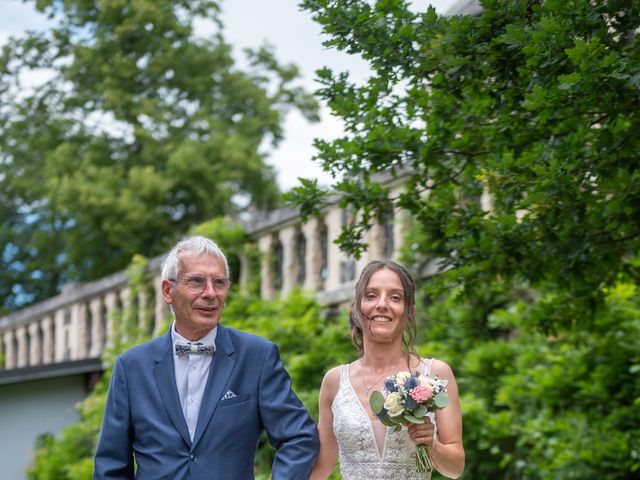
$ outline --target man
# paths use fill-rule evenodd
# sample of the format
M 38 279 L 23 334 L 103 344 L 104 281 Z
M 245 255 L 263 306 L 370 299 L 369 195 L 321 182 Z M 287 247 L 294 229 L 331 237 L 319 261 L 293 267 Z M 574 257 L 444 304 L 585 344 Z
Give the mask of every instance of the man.
M 114 479 L 172 480 L 189 479 L 253 479 L 254 459 L 259 438 L 263 429 L 276 450 L 272 471 L 272 479 L 308 479 L 318 451 L 317 428 L 292 390 L 290 379 L 281 362 L 277 347 L 265 339 L 223 326 L 220 322 L 230 284 L 227 259 L 215 243 L 202 237 L 192 237 L 177 244 L 167 255 L 161 270 L 163 297 L 174 313 L 175 320 L 168 334 L 135 347 L 119 356 L 114 367 L 95 459 L 93 480 Z

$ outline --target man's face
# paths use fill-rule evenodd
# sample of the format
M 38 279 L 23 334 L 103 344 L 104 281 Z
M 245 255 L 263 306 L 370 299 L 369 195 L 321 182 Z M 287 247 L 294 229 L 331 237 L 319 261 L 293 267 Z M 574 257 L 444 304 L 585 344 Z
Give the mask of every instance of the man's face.
M 175 316 L 176 331 L 188 340 L 195 341 L 200 339 L 217 326 L 220 320 L 228 292 L 228 281 L 224 289 L 222 278 L 226 280 L 224 265 L 222 261 L 212 255 L 206 254 L 197 255 L 188 251 L 179 256 L 178 271 L 178 276 L 175 281 L 163 280 L 162 288 L 165 301 L 172 306 Z M 206 280 L 206 285 L 200 293 L 196 287 L 199 280 L 202 285 Z

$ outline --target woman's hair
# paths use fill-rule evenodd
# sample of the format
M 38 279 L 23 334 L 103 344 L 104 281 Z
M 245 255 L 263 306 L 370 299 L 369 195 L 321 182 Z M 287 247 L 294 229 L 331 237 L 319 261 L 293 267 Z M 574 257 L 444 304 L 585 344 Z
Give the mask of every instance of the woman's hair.
M 197 255 L 206 254 L 211 255 L 223 262 L 224 266 L 225 276 L 229 278 L 229 270 L 227 258 L 215 242 L 207 238 L 200 236 L 194 236 L 178 242 L 167 255 L 163 262 L 161 270 L 161 278 L 169 280 L 174 279 L 178 276 L 179 264 L 179 256 L 184 253 L 188 252 Z
M 361 356 L 364 352 L 363 345 L 363 321 L 367 317 L 362 313 L 361 306 L 362 300 L 364 296 L 366 288 L 373 274 L 382 269 L 387 269 L 393 271 L 399 276 L 403 289 L 405 306 L 402 318 L 404 326 L 403 337 L 403 350 L 407 353 L 415 353 L 415 349 L 414 344 L 417 332 L 415 316 L 415 284 L 413 278 L 406 268 L 395 262 L 390 260 L 383 261 L 373 261 L 365 266 L 356 284 L 355 291 L 355 298 L 351 306 L 349 317 L 349 325 L 353 344 L 357 347 Z

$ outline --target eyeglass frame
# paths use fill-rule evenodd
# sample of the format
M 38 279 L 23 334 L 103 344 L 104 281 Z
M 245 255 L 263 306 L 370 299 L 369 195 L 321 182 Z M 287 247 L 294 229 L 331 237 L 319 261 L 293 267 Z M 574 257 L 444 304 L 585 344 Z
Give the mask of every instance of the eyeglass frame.
M 181 283 L 187 287 L 190 292 L 195 293 L 202 294 L 206 289 L 209 283 L 209 279 L 211 279 L 211 284 L 214 291 L 219 294 L 227 292 L 231 286 L 231 282 L 229 278 L 222 276 L 209 276 L 197 274 L 186 277 L 178 277 L 166 279 L 169 281 L 175 283 Z M 200 288 L 194 290 L 193 286 L 189 285 L 189 281 L 198 278 L 206 280 Z M 224 280 L 226 286 L 221 289 L 216 288 L 215 284 L 216 280 Z

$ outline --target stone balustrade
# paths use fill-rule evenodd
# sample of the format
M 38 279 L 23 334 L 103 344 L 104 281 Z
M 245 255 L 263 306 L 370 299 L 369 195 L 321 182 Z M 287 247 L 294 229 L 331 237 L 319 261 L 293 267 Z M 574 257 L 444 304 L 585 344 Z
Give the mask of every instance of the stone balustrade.
M 351 219 L 347 212 L 336 204 L 324 210 L 321 216 L 312 218 L 303 224 L 296 210 L 290 209 L 279 209 L 263 219 L 249 226 L 250 237 L 257 243 L 260 254 L 260 293 L 263 298 L 270 299 L 279 294 L 285 294 L 298 287 L 308 291 L 317 292 L 320 303 L 326 305 L 346 302 L 353 293 L 353 285 L 357 276 L 366 263 L 374 259 L 396 258 L 403 241 L 405 224 L 404 212 L 400 210 L 394 211 L 383 225 L 374 225 L 364 238 L 369 247 L 358 260 L 341 251 L 335 241 L 342 229 Z M 399 193 L 399 188 L 391 194 Z
M 61 294 L 34 305 L 0 318 L 0 351 L 4 360 L 3 369 L 15 369 L 48 365 L 56 363 L 100 357 L 104 351 L 112 334 L 112 319 L 116 313 L 122 312 L 131 300 L 125 272 L 119 272 L 93 282 L 82 284 L 73 284 L 66 286 Z M 155 305 L 151 314 L 155 328 L 159 327 L 166 316 L 167 308 L 159 291 L 155 298 Z M 159 277 L 159 258 L 149 263 L 154 279 L 154 290 L 158 290 L 161 283 Z M 140 305 L 146 304 L 145 294 L 141 294 Z
M 149 262 L 153 299 L 148 299 L 141 293 L 137 299 L 132 299 L 125 272 L 119 272 L 89 283 L 67 285 L 60 294 L 34 305 L 0 318 L 0 358 L 4 359 L 2 369 L 18 369 L 71 361 L 100 358 L 113 335 L 112 317 L 136 300 L 152 323 L 146 326 L 155 336 L 169 313 L 161 292 L 160 265 L 162 258 L 158 257 Z M 357 274 L 366 263 L 373 259 L 395 257 L 404 237 L 402 212 L 397 211 L 382 225 L 377 225 L 369 231 L 366 240 L 370 248 L 358 260 L 343 253 L 334 242 L 344 225 L 350 221 L 349 214 L 336 204 L 325 209 L 320 218 L 312 218 L 303 224 L 296 210 L 280 208 L 257 222 L 247 225 L 248 232 L 260 251 L 260 293 L 263 298 L 270 299 L 298 288 L 317 293 L 319 302 L 328 306 L 344 303 L 350 299 Z M 249 272 L 250 261 L 244 258 L 240 260 L 240 284 L 245 286 L 253 272 Z

